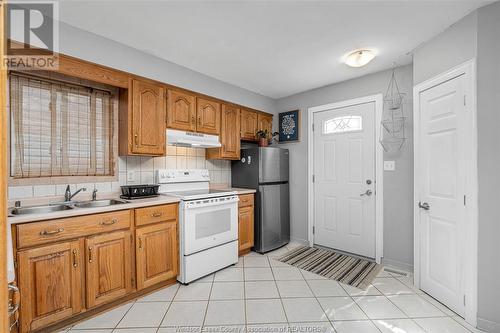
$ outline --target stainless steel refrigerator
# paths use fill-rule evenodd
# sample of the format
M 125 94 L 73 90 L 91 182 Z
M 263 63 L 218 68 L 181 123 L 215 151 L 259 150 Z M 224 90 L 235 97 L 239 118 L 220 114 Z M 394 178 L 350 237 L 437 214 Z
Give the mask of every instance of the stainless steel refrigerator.
M 257 190 L 255 199 L 254 230 L 254 251 L 264 253 L 278 248 L 288 243 L 290 239 L 289 194 L 289 149 L 270 147 L 252 147 L 241 150 L 241 161 L 232 161 L 232 187 L 238 187 L 251 188 Z

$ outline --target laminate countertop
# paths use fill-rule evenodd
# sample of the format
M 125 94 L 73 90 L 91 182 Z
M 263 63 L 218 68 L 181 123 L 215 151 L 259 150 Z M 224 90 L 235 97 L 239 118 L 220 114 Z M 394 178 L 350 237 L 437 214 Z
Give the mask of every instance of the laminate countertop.
M 14 224 L 33 222 L 78 216 L 102 213 L 107 212 L 138 208 L 165 204 L 176 203 L 180 202 L 180 199 L 176 197 L 167 195 L 161 195 L 157 197 L 131 200 L 123 200 L 127 203 L 101 207 L 83 208 L 75 208 L 67 210 L 47 213 L 33 214 L 29 214 L 13 216 L 8 216 L 8 224 Z M 59 197 L 58 200 L 54 200 L 39 198 L 21 202 L 24 206 L 47 205 L 54 202 L 61 201 Z M 256 190 L 252 189 L 227 187 L 227 186 L 213 186 L 213 188 L 222 189 L 235 192 L 239 195 L 252 194 L 256 192 Z M 119 194 L 100 197 L 97 199 L 119 199 Z
M 8 217 L 8 224 L 15 224 L 33 222 L 78 216 L 102 213 L 107 212 L 131 209 L 159 205 L 181 202 L 179 198 L 173 196 L 163 195 L 157 196 L 159 197 L 131 200 L 124 200 L 126 203 L 101 207 L 83 208 L 75 208 L 67 210 L 47 213 L 33 214 L 28 214 Z M 98 198 L 98 200 L 105 199 L 116 199 L 120 196 L 114 196 L 112 197 L 106 197 Z M 36 205 L 42 205 L 50 203 L 48 202 L 44 203 L 40 202 Z
M 241 188 L 222 186 L 211 186 L 211 188 L 220 190 L 224 190 L 236 192 L 238 195 L 251 194 L 256 193 L 256 190 L 254 189 Z

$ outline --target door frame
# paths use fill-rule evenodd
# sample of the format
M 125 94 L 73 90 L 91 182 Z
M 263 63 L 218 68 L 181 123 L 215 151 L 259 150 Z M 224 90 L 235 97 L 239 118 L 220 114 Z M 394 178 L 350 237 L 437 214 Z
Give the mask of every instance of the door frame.
M 380 264 L 383 256 L 383 147 L 377 142 L 380 135 L 380 123 L 382 118 L 383 106 L 383 94 L 377 94 L 328 104 L 308 108 L 308 182 L 308 241 L 310 246 L 314 246 L 314 237 L 313 233 L 314 219 L 314 193 L 313 174 L 314 168 L 313 157 L 314 149 L 313 121 L 314 113 L 319 112 L 373 102 L 375 106 L 374 130 L 375 158 L 374 164 L 375 170 L 375 178 L 374 182 L 375 186 L 375 258 L 376 262 Z
M 465 208 L 466 212 L 466 220 L 471 223 L 464 223 L 466 237 L 464 246 L 466 248 L 463 267 L 464 291 L 466 296 L 465 309 L 465 320 L 476 328 L 477 320 L 478 243 L 478 180 L 477 157 L 477 116 L 476 93 L 476 62 L 475 58 L 414 86 L 413 92 L 414 108 L 414 285 L 420 289 L 420 274 L 421 270 L 420 251 L 421 232 L 420 211 L 418 204 L 420 197 L 420 189 L 418 185 L 421 181 L 421 172 L 419 155 L 420 149 L 420 93 L 433 87 L 460 76 L 465 75 L 466 108 L 468 112 L 466 124 L 471 124 L 465 129 L 467 137 L 471 140 L 465 140 L 468 144 L 464 148 L 468 157 L 466 160 L 466 188 L 467 204 Z

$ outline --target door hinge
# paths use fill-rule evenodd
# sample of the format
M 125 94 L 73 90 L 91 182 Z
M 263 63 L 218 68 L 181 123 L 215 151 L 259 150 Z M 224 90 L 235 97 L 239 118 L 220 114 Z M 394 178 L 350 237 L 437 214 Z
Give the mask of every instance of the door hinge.
M 463 198 L 463 203 L 465 207 L 466 205 L 466 195 L 464 195 Z
M 466 304 L 466 295 L 463 295 L 463 303 L 465 307 Z
M 466 97 L 468 96 L 464 95 L 464 106 L 466 106 Z
M 314 123 L 312 123 L 312 130 L 314 133 Z
M 315 180 L 315 176 L 313 173 L 312 177 L 312 181 L 314 184 Z
M 312 230 L 313 236 L 315 233 L 315 225 L 314 227 L 313 225 Z

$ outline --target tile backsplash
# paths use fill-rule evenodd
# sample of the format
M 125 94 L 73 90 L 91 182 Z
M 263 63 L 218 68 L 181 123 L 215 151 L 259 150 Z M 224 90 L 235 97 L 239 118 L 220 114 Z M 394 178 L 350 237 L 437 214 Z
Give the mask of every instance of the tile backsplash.
M 95 188 L 101 193 L 118 192 L 121 185 L 154 183 L 154 171 L 158 169 L 208 169 L 210 173 L 211 184 L 231 184 L 231 162 L 223 160 L 205 160 L 205 149 L 201 148 L 189 148 L 183 147 L 167 146 L 167 155 L 160 157 L 140 157 L 136 156 L 118 157 L 118 181 L 114 182 L 105 182 L 78 184 L 70 184 L 73 191 L 81 187 L 87 187 L 87 194 Z M 15 199 L 64 195 L 66 185 L 36 185 L 34 186 L 10 186 L 8 192 L 9 200 Z M 127 181 L 129 175 L 133 174 L 133 180 Z

